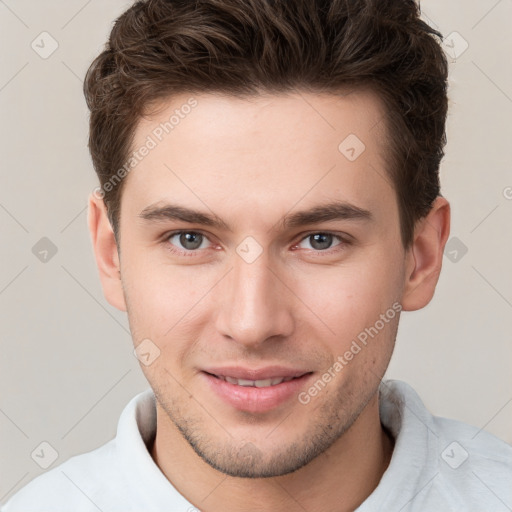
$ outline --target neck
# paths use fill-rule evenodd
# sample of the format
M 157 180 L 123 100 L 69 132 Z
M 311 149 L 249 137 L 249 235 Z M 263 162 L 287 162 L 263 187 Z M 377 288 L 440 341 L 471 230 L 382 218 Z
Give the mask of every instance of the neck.
M 245 512 L 292 510 L 307 510 L 311 512 L 338 512 L 354 510 L 370 495 L 377 486 L 390 461 L 393 448 L 392 438 L 382 428 L 379 417 L 377 393 L 351 427 L 329 449 L 305 466 L 290 474 L 278 477 L 249 479 L 230 477 L 212 468 L 197 455 L 157 404 L 157 434 L 151 450 L 152 457 L 165 476 L 184 497 L 202 511 Z

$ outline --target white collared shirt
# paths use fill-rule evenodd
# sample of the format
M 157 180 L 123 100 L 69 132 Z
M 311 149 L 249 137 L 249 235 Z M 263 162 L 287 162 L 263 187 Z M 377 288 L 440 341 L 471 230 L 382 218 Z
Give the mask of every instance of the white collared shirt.
M 395 445 L 391 460 L 377 487 L 356 512 L 390 511 L 395 512 L 429 511 L 436 512 L 504 512 L 512 510 L 512 447 L 487 432 L 457 421 L 432 416 L 413 389 L 405 383 L 387 379 L 380 386 L 380 408 L 381 422 L 393 434 Z M 147 449 L 147 443 L 154 438 L 156 426 L 155 399 L 152 390 L 148 389 L 131 400 L 120 415 L 116 438 L 95 450 L 72 458 L 36 478 L 10 499 L 0 511 L 5 512 L 134 512 L 193 512 L 198 510 L 178 492 L 158 468 Z

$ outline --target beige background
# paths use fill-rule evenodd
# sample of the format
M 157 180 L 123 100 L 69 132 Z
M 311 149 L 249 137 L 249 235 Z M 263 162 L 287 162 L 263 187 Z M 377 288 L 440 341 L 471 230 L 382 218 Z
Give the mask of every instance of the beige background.
M 119 413 L 130 398 L 147 386 L 134 356 L 126 318 L 103 299 L 86 227 L 86 196 L 97 184 L 87 150 L 87 112 L 82 93 L 82 80 L 88 65 L 100 50 L 115 19 L 131 2 L 116 0 L 48 0 L 44 2 L 0 0 L 0 33 L 2 37 L 2 65 L 0 70 L 1 152 L 0 224 L 1 228 L 0 307 L 1 322 L 0 411 L 0 503 L 43 471 L 30 456 L 45 440 L 59 455 L 51 468 L 75 454 L 94 449 L 114 436 Z M 443 192 L 453 207 L 452 250 L 464 243 L 467 253 L 454 262 L 447 256 L 435 299 L 425 310 L 403 315 L 396 351 L 387 376 L 411 383 L 434 414 L 456 418 L 483 428 L 512 443 L 512 286 L 511 255 L 512 183 L 511 160 L 512 69 L 510 65 L 512 4 L 511 0 L 423 0 L 423 16 L 446 36 L 451 51 L 449 141 L 442 169 Z M 59 43 L 58 49 L 45 60 L 31 48 L 32 41 L 40 42 L 44 30 Z M 31 250 L 43 236 L 51 240 L 58 252 L 44 263 Z M 52 48 L 50 39 L 45 39 L 45 52 Z

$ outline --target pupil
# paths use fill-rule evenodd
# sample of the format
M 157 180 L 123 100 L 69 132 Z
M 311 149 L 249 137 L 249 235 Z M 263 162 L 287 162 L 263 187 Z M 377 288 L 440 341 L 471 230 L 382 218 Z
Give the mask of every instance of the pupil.
M 312 240 L 313 239 L 311 244 L 313 248 L 321 250 L 322 249 L 328 249 L 330 246 L 332 242 L 332 235 L 328 234 L 316 234 L 312 236 Z
M 198 233 L 182 233 L 180 236 L 180 244 L 187 249 L 194 249 L 198 248 L 201 244 L 202 240 L 202 235 Z

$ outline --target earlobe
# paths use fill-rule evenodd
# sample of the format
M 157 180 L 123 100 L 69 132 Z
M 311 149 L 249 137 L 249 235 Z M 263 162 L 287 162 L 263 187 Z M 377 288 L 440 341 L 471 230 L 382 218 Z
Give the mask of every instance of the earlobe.
M 103 200 L 92 194 L 89 196 L 88 223 L 91 239 L 104 295 L 107 301 L 113 306 L 122 311 L 126 311 L 126 307 L 120 274 L 120 263 L 117 245 L 113 231 L 108 217 L 106 208 Z
M 404 293 L 402 299 L 402 308 L 407 311 L 414 311 L 424 307 L 432 300 L 441 270 L 444 250 L 450 231 L 450 205 L 446 199 L 439 196 L 435 201 L 431 210 L 427 216 L 419 221 L 416 226 L 412 245 L 408 250 L 406 257 L 406 272 Z

